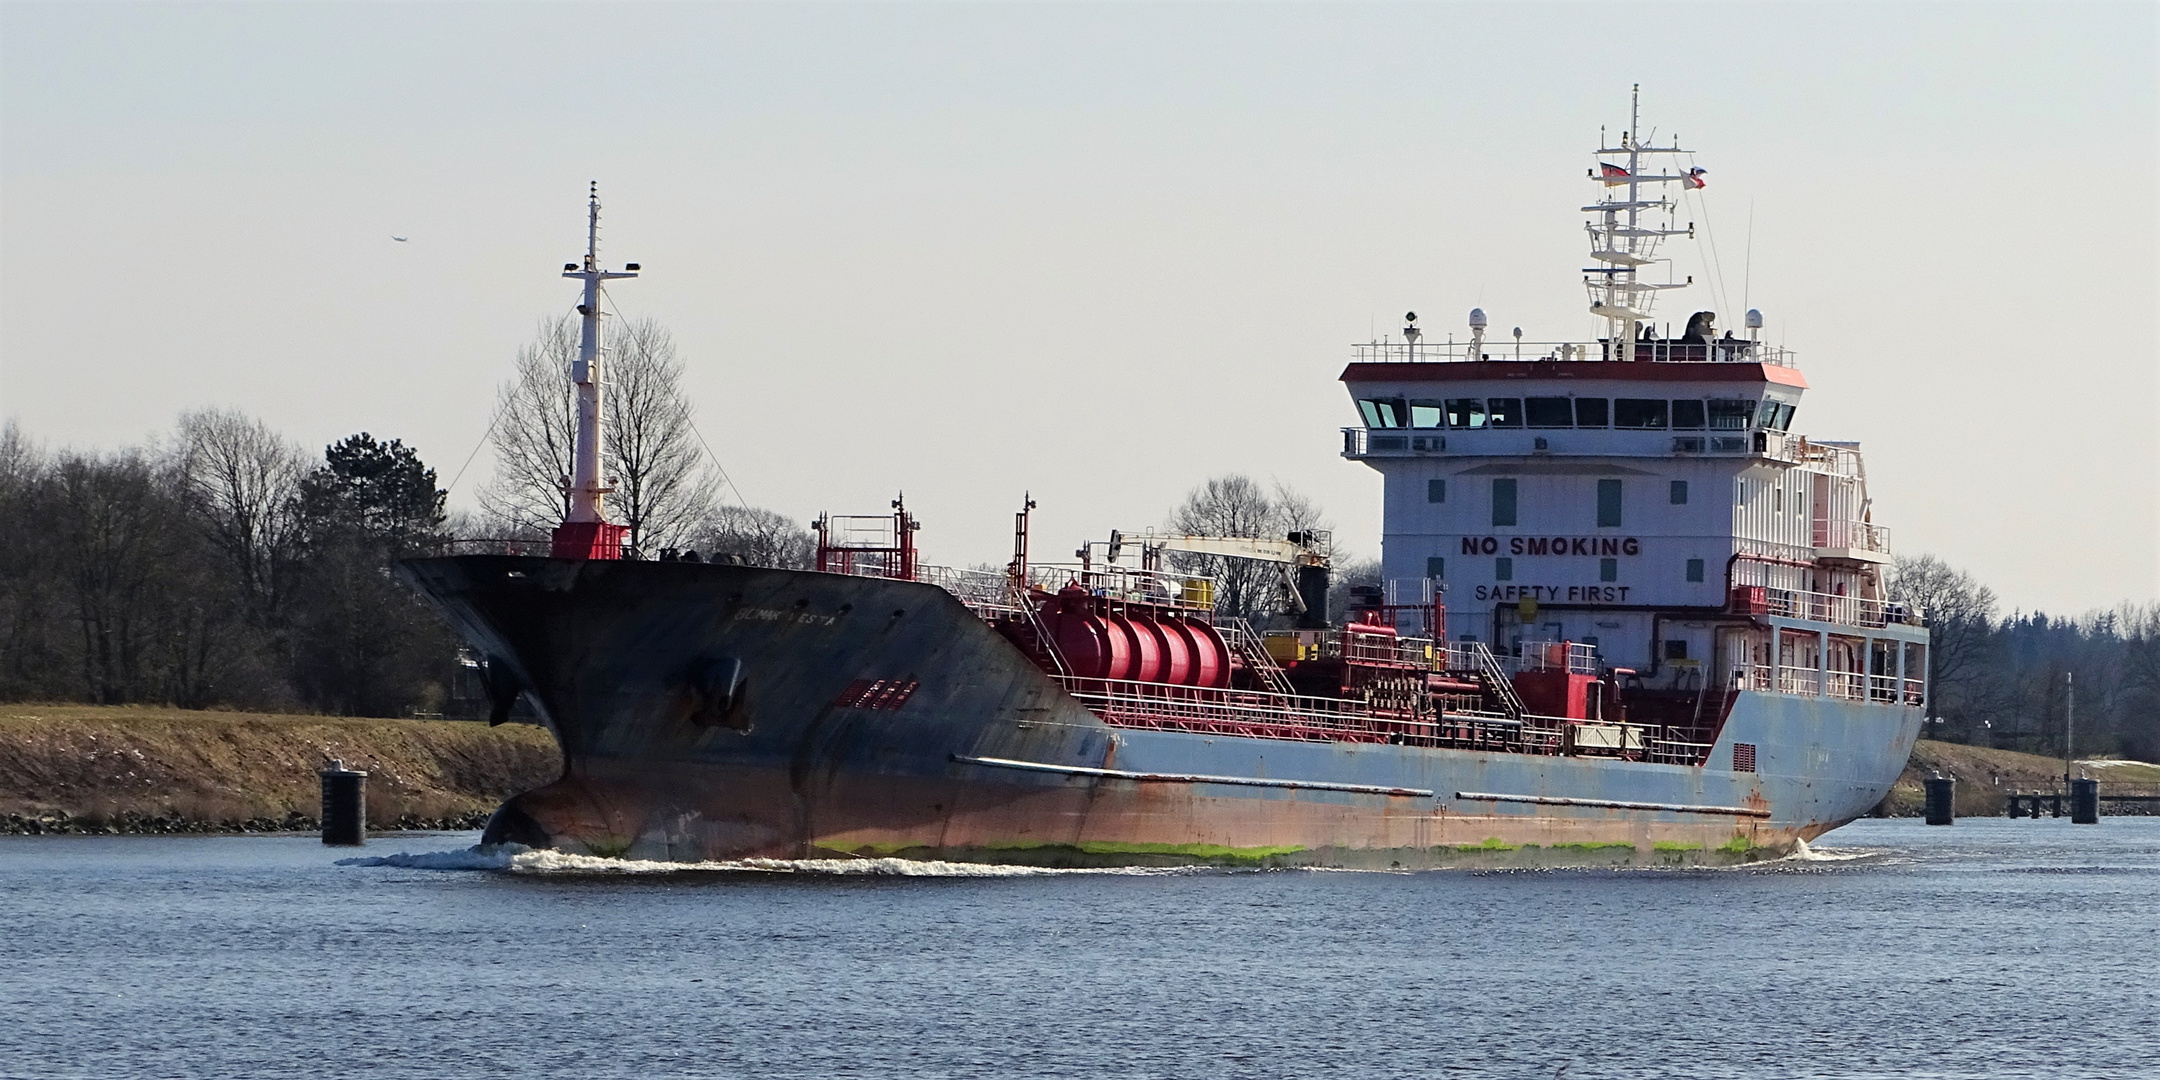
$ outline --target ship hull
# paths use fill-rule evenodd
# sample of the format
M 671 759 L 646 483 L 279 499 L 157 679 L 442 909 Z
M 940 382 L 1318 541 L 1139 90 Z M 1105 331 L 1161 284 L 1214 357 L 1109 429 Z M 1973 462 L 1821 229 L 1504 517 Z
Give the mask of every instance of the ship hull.
M 1746 692 L 1736 696 L 1705 766 L 1365 743 L 1311 742 L 1110 726 L 1085 707 L 946 591 L 921 583 L 721 565 L 468 556 L 407 562 L 404 573 L 441 606 L 470 643 L 515 677 L 562 745 L 566 771 L 553 783 L 511 799 L 491 823 L 487 839 L 589 853 L 681 861 L 868 856 L 1067 865 L 1194 862 L 1413 868 L 1448 865 L 1726 862 L 1777 854 L 1869 811 L 1900 773 L 1922 720 L 1916 707 Z M 1755 771 L 1733 770 L 1735 744 L 1753 746 Z

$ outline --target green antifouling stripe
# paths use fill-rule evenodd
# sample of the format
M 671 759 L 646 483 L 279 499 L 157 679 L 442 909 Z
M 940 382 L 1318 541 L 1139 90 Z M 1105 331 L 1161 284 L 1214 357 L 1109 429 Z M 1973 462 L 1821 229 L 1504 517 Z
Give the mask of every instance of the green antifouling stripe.
M 1083 776 L 1141 781 L 1215 784 L 1242 786 L 1323 790 L 1408 797 L 1432 797 L 1436 792 L 1425 789 L 1348 784 L 1331 782 L 1188 774 L 1152 773 L 1053 764 L 954 754 L 953 761 L 995 767 Z

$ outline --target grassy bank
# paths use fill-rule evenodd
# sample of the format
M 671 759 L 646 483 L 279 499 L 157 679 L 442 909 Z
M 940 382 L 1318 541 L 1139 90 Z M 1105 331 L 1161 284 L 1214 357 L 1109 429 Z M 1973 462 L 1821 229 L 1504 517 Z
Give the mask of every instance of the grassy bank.
M 507 796 L 553 780 L 562 766 L 552 738 L 542 728 L 519 724 L 490 728 L 481 723 L 279 715 L 128 707 L 0 705 L 0 832 L 201 832 L 316 828 L 320 804 L 318 770 L 333 757 L 368 772 L 368 816 L 371 829 L 475 827 Z
M 2059 758 L 1921 739 L 1917 744 L 1904 772 L 1880 809 L 1890 816 L 1919 816 L 1925 807 L 1924 779 L 1937 774 L 1956 778 L 1955 811 L 1959 816 L 1988 816 L 2004 814 L 2007 795 L 2015 791 L 2058 790 L 2061 786 L 2064 762 Z M 2160 784 L 2160 766 L 2130 762 L 2101 764 L 2079 762 L 2078 772 L 2107 784 Z

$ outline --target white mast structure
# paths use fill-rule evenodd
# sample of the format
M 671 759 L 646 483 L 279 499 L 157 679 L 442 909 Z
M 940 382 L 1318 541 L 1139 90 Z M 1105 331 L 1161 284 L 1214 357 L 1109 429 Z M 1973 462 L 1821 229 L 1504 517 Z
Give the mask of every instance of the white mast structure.
M 1671 227 L 1672 200 L 1662 195 L 1647 198 L 1643 186 L 1679 182 L 1700 188 L 1700 170 L 1649 175 L 1642 172 L 1644 156 L 1690 154 L 1676 144 L 1662 148 L 1643 144 L 1639 127 L 1639 84 L 1632 89 L 1630 122 L 1617 147 L 1599 147 L 1597 167 L 1590 175 L 1607 186 L 1607 198 L 1582 210 L 1596 216 L 1584 225 L 1592 240 L 1592 259 L 1604 265 L 1585 271 L 1592 313 L 1607 320 L 1608 359 L 1635 359 L 1634 344 L 1641 325 L 1648 321 L 1658 291 L 1687 287 L 1693 279 L 1679 283 L 1652 283 L 1640 281 L 1640 268 L 1658 262 L 1656 252 L 1665 236 L 1693 236 L 1692 222 L 1686 230 Z M 1646 210 L 1663 211 L 1665 228 L 1649 228 L 1641 218 Z M 1615 188 L 1625 188 L 1623 197 L 1613 198 Z M 1624 163 L 1605 161 L 1612 156 L 1624 158 Z
M 566 480 L 570 504 L 563 528 L 557 530 L 554 554 L 561 558 L 619 557 L 620 527 L 607 522 L 603 497 L 614 489 L 604 485 L 601 475 L 603 356 L 600 290 L 602 281 L 636 277 L 637 263 L 626 264 L 625 271 L 604 271 L 598 262 L 599 203 L 596 180 L 590 188 L 588 216 L 588 249 L 581 264 L 566 264 L 562 277 L 583 281 L 583 298 L 578 310 L 582 318 L 579 354 L 570 374 L 577 391 L 577 421 L 571 476 Z

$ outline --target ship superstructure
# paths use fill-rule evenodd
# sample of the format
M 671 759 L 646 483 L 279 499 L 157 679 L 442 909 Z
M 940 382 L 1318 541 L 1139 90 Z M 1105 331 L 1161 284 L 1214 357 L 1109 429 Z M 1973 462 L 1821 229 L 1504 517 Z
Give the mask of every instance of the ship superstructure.
M 1677 235 L 1656 185 L 1701 185 L 1701 169 L 1650 172 L 1633 123 L 1593 166 L 1591 309 L 1605 333 L 1588 341 L 1489 348 L 1476 310 L 1468 344 L 1425 344 L 1412 316 L 1401 341 L 1360 345 L 1343 377 L 1362 422 L 1344 430 L 1344 455 L 1384 474 L 1383 585 L 1355 587 L 1346 619 L 1328 621 L 1326 536 L 1226 537 L 1115 530 L 1062 564 L 1030 559 L 1030 499 L 1015 516 L 1013 560 L 1001 571 L 959 571 L 924 562 L 903 500 L 887 516 L 818 518 L 814 570 L 726 565 L 673 553 L 649 562 L 610 547 L 595 472 L 570 478 L 591 509 L 565 523 L 548 558 L 498 554 L 415 560 L 406 569 L 487 659 L 499 716 L 523 695 L 563 743 L 565 776 L 504 806 L 489 838 L 666 859 L 855 854 L 1035 862 L 1219 861 L 1404 867 L 1490 860 L 1553 863 L 1746 858 L 1780 850 L 1867 811 L 1901 770 L 1924 710 L 1926 630 L 1882 593 L 1887 534 L 1875 524 L 1856 445 L 1810 441 L 1792 427 L 1804 381 L 1790 355 L 1761 341 L 1756 313 L 1739 339 L 1699 312 L 1678 337 L 1651 329 L 1652 297 L 1686 282 L 1658 281 L 1657 242 Z M 1264 628 L 1218 610 L 1218 580 L 1176 569 L 1179 556 L 1247 561 L 1279 576 L 1289 615 Z M 583 277 L 587 336 L 579 393 L 598 353 L 596 199 Z

